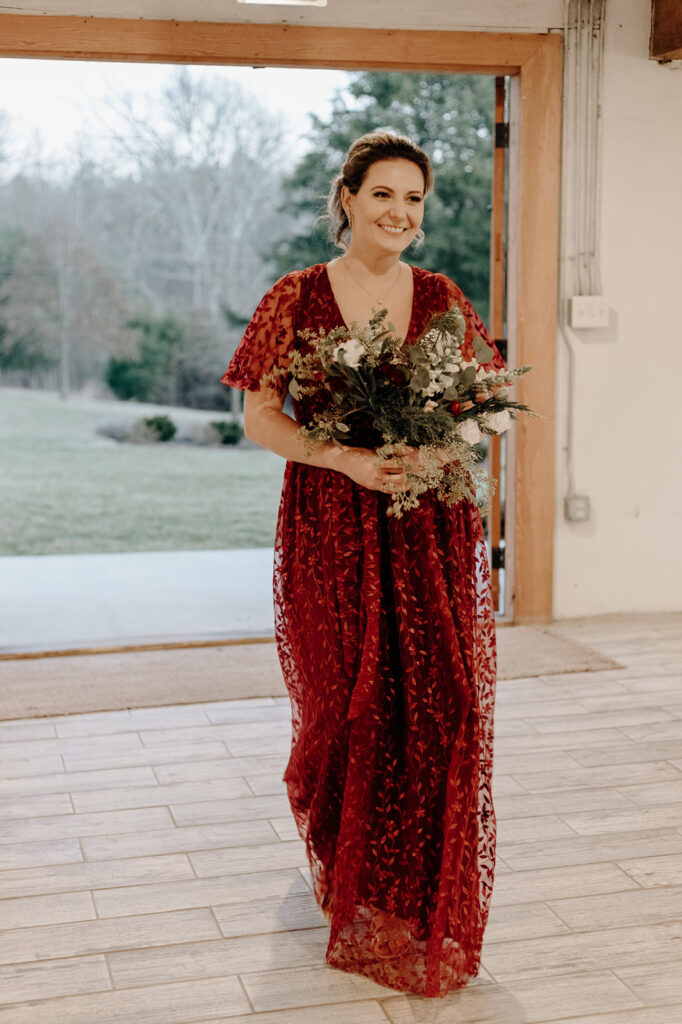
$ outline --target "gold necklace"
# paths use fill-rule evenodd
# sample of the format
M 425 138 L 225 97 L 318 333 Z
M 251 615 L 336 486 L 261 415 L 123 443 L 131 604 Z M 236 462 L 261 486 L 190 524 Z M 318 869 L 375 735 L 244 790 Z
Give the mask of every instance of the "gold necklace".
M 386 300 L 397 283 L 398 280 L 401 275 L 401 270 L 402 264 L 398 262 L 398 272 L 393 283 L 382 299 L 369 291 L 365 285 L 352 274 L 346 263 L 345 259 L 341 259 L 340 261 L 348 274 L 354 282 L 360 286 L 366 293 L 381 305 L 385 305 Z

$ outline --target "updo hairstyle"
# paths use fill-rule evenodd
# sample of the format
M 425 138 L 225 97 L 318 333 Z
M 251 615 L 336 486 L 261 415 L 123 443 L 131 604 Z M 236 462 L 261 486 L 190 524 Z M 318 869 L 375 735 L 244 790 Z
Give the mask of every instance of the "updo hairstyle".
M 329 239 L 345 251 L 349 247 L 345 236 L 351 226 L 342 204 L 341 196 L 343 185 L 347 186 L 351 194 L 357 194 L 371 165 L 382 160 L 399 158 L 408 160 L 419 166 L 424 178 L 424 195 L 428 195 L 433 189 L 433 174 L 430 161 L 426 153 L 408 137 L 384 131 L 375 131 L 361 136 L 353 142 L 347 154 L 340 174 L 333 180 L 327 202 L 327 218 L 329 222 Z M 417 235 L 418 242 L 424 239 L 421 228 Z

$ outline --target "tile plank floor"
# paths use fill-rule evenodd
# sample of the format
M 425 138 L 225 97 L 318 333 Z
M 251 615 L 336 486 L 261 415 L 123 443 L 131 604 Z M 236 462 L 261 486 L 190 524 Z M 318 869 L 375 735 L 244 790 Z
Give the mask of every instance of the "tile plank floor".
M 657 616 L 610 616 L 557 623 L 552 628 L 615 660 L 623 667 L 498 682 L 493 796 L 498 820 L 498 857 L 493 900 L 479 975 L 471 984 L 439 1001 L 402 994 L 325 965 L 328 925 L 314 902 L 304 845 L 296 833 L 281 780 L 291 731 L 287 698 L 267 698 L 58 717 L 0 723 L 0 1024 L 414 1024 L 678 1024 L 682 1019 L 682 613 Z

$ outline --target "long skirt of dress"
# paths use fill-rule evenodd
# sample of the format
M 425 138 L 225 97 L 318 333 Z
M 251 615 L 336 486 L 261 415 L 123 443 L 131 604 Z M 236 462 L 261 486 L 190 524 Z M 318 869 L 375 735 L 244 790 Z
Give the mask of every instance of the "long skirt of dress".
M 400 519 L 386 515 L 390 496 L 358 486 L 348 476 L 334 471 L 287 462 L 275 541 L 274 585 L 276 641 L 292 712 L 292 746 L 283 779 L 299 834 L 305 841 L 317 901 L 332 925 L 325 960 L 334 967 L 360 974 L 390 988 L 436 997 L 466 984 L 478 971 L 494 876 L 496 825 L 491 793 L 493 722 L 496 670 L 495 629 L 488 562 L 479 511 L 467 501 L 450 508 L 428 496 Z M 370 940 L 369 923 L 373 907 L 397 916 L 409 927 L 410 941 L 406 951 L 387 959 L 377 955 Z

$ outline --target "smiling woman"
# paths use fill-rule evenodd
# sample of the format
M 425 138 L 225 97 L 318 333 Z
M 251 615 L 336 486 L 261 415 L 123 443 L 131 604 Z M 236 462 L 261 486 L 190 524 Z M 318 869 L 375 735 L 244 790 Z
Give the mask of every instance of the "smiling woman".
M 283 412 L 289 363 L 304 331 L 329 331 L 387 308 L 395 332 L 412 343 L 433 314 L 457 303 L 466 318 L 466 346 L 479 334 L 489 341 L 496 367 L 502 361 L 482 322 L 457 286 L 446 277 L 404 264 L 399 257 L 417 238 L 433 177 L 427 155 L 406 137 L 376 131 L 354 141 L 329 196 L 331 235 L 345 253 L 336 259 L 287 274 L 262 298 L 222 382 L 245 390 L 244 425 L 247 437 L 287 459 L 275 541 L 275 622 L 278 653 L 292 709 L 292 746 L 284 778 L 297 829 L 306 843 L 316 898 L 331 927 L 326 962 L 342 970 L 363 974 L 388 987 L 437 997 L 477 975 L 493 880 L 496 828 L 491 796 L 492 728 L 496 667 L 494 615 L 481 515 L 472 501 L 446 507 L 428 490 L 410 513 L 396 520 L 388 512 L 391 495 L 409 488 L 407 469 L 419 473 L 417 448 L 379 464 L 366 436 L 353 446 L 324 443 L 310 453 L 296 433 L 312 416 L 314 399 L 304 393 L 293 400 L 294 420 Z M 276 367 L 284 372 L 267 387 L 262 380 Z

